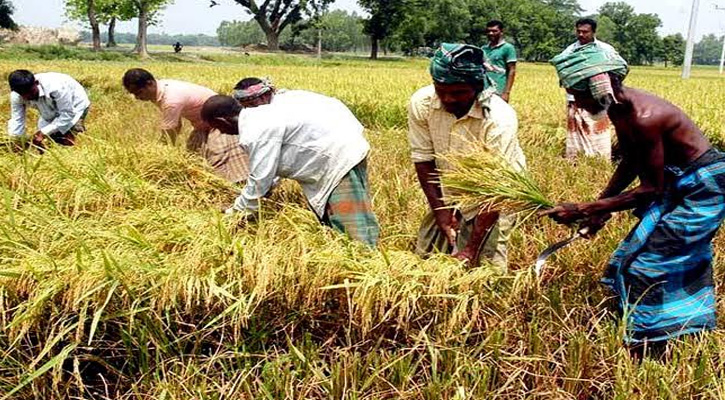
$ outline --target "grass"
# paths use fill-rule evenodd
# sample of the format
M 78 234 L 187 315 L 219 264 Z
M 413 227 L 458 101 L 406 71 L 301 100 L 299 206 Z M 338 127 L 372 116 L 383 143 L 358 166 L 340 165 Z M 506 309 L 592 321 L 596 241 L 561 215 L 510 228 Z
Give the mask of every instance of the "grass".
M 286 182 L 264 206 L 261 221 L 251 224 L 222 217 L 217 209 L 233 200 L 238 189 L 215 177 L 197 156 L 157 143 L 157 109 L 135 101 L 120 89 L 120 76 L 137 61 L 0 60 L 2 75 L 16 68 L 63 71 L 77 77 L 90 91 L 93 104 L 86 134 L 76 148 L 54 148 L 41 157 L 29 152 L 19 156 L 0 147 L 0 399 L 308 399 L 421 399 L 540 398 L 551 399 L 725 399 L 725 337 L 721 330 L 673 344 L 669 362 L 632 360 L 621 345 L 622 327 L 607 308 L 608 295 L 597 282 L 608 256 L 635 221 L 625 213 L 614 218 L 594 241 L 571 246 L 553 258 L 541 280 L 534 279 L 530 268 L 538 252 L 570 232 L 547 221 L 531 218 L 514 233 L 510 249 L 511 273 L 500 278 L 484 268 L 469 270 L 445 255 L 422 259 L 411 252 L 417 228 L 427 207 L 409 158 L 405 128 L 407 98 L 429 80 L 423 61 L 380 63 L 342 60 L 334 68 L 317 61 L 304 64 L 268 55 L 269 64 L 229 60 L 199 63 L 143 62 L 157 76 L 194 81 L 226 93 L 244 75 L 271 75 L 281 87 L 310 89 L 341 98 L 364 123 L 373 149 L 368 163 L 375 208 L 383 229 L 381 248 L 372 251 L 320 226 L 294 184 Z M 612 167 L 600 160 L 586 158 L 575 165 L 562 160 L 565 100 L 550 66 L 522 64 L 512 102 L 519 113 L 521 142 L 528 159 L 531 177 L 553 201 L 593 199 L 605 184 Z M 697 71 L 693 80 L 679 81 L 675 70 L 635 68 L 627 82 L 662 95 L 685 109 L 715 139 L 724 137 L 723 81 L 713 71 Z M 0 123 L 4 123 L 9 111 L 7 87 L 0 94 Z M 716 282 L 723 282 L 722 261 L 716 260 Z M 723 236 L 715 240 L 716 253 L 723 254 Z

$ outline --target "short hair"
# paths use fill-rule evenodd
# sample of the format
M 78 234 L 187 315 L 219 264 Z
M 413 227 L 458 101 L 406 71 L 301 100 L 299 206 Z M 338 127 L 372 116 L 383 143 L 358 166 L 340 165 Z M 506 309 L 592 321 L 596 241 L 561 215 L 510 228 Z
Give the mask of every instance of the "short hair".
M 234 90 L 245 90 L 252 86 L 257 85 L 263 82 L 262 79 L 255 77 L 250 77 L 242 79 L 238 82 L 234 88 Z
M 239 102 L 232 97 L 223 95 L 214 95 L 207 100 L 202 107 L 201 114 L 203 120 L 210 121 L 219 118 L 225 119 L 231 117 L 238 116 L 243 109 Z
M 154 82 L 155 80 L 154 76 L 148 71 L 144 69 L 138 68 L 134 68 L 126 71 L 123 77 L 123 84 L 125 88 L 129 88 L 130 86 L 139 87 L 146 87 L 150 82 Z
M 8 78 L 8 82 L 11 90 L 21 95 L 28 93 L 33 87 L 36 81 L 34 74 L 30 71 L 20 69 L 22 70 L 16 70 L 11 73 Z
M 578 20 L 577 20 L 575 24 L 576 28 L 582 25 L 590 25 L 592 29 L 592 32 L 596 33 L 597 29 L 597 23 L 594 19 L 590 18 L 582 18 Z
M 491 20 L 486 24 L 486 28 L 497 27 L 501 30 L 505 29 L 504 28 L 504 24 L 502 21 L 498 20 Z

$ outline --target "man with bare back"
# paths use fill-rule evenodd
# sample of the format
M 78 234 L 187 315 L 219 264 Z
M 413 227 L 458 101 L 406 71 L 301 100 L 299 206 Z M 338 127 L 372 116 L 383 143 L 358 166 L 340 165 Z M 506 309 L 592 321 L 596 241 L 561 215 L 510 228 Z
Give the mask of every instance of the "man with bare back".
M 623 157 L 609 183 L 597 201 L 577 204 L 565 203 L 543 213 L 560 223 L 567 224 L 578 222 L 592 235 L 602 228 L 612 212 L 632 209 L 641 220 L 619 246 L 610 260 L 603 281 L 618 297 L 619 311 L 626 316 L 627 330 L 625 342 L 636 347 L 648 343 L 658 346 L 677 336 L 710 330 L 716 327 L 716 306 L 712 267 L 712 240 L 725 216 L 725 154 L 713 149 L 701 131 L 683 111 L 665 100 L 644 91 L 623 86 L 622 82 L 627 72 L 626 63 L 617 55 L 600 51 L 594 46 L 583 46 L 571 53 L 558 56 L 552 60 L 564 87 L 573 95 L 578 106 L 593 114 L 606 112 L 615 127 Z M 639 185 L 627 190 L 635 178 L 639 178 Z

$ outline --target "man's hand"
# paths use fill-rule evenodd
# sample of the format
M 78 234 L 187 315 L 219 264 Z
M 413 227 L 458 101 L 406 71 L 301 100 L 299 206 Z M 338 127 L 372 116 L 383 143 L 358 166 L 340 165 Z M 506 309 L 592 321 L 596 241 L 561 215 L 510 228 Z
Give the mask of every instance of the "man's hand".
M 585 216 L 581 209 L 580 204 L 570 203 L 562 203 L 548 210 L 543 211 L 538 214 L 541 216 L 548 216 L 560 224 L 569 225 L 585 218 Z
M 508 103 L 510 98 L 510 93 L 506 92 L 505 92 L 500 95 L 500 96 L 504 101 Z
M 605 214 L 593 216 L 583 221 L 580 225 L 580 229 L 586 229 L 586 233 L 582 235 L 585 238 L 590 239 L 594 237 L 605 225 L 609 219 L 611 219 L 612 215 L 610 212 Z
M 438 227 L 446 236 L 450 245 L 455 245 L 456 241 L 457 232 L 459 223 L 455 215 L 455 210 L 451 209 L 440 209 L 434 211 L 435 220 Z
M 33 135 L 32 140 L 32 145 L 36 147 L 41 154 L 43 154 L 45 150 L 45 147 L 43 143 L 45 136 L 40 130 Z

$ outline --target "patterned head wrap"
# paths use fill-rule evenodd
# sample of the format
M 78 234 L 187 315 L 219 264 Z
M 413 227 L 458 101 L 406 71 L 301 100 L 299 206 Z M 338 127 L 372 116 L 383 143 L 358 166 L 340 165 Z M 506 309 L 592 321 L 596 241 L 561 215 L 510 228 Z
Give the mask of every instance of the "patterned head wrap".
M 565 88 L 580 91 L 590 90 L 594 98 L 603 106 L 608 106 L 611 100 L 615 101 L 609 73 L 617 75 L 622 79 L 626 77 L 629 71 L 627 63 L 618 53 L 599 47 L 595 41 L 586 45 L 582 46 L 571 52 L 565 52 L 558 55 L 550 61 L 556 69 L 559 77 L 561 86 Z
M 484 61 L 484 54 L 481 48 L 472 45 L 462 44 L 442 43 L 440 47 L 436 50 L 430 64 L 430 74 L 435 82 L 446 84 L 461 83 L 483 83 L 485 78 Z
M 236 89 L 232 92 L 232 96 L 238 101 L 247 101 L 252 100 L 270 92 L 274 93 L 276 90 L 273 84 L 269 78 L 262 78 L 260 83 L 251 86 L 245 89 Z

